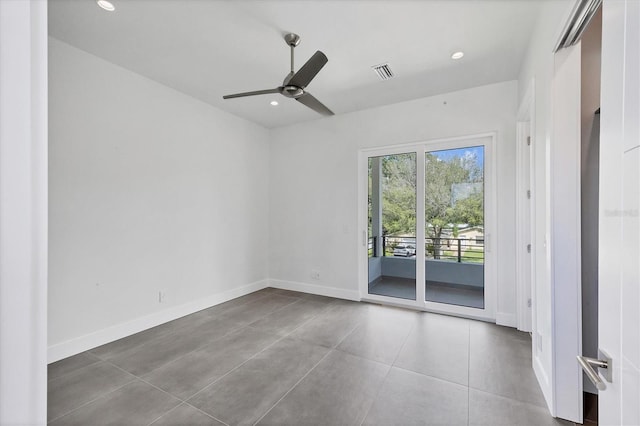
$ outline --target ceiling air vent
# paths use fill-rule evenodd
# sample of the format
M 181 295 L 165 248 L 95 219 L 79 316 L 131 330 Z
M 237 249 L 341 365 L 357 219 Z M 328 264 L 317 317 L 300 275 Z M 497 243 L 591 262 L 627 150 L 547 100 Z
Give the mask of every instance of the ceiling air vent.
M 375 65 L 377 66 L 372 66 L 372 68 L 376 73 L 381 80 L 386 80 L 390 79 L 395 76 L 394 75 L 388 63 L 383 63 L 385 64 Z

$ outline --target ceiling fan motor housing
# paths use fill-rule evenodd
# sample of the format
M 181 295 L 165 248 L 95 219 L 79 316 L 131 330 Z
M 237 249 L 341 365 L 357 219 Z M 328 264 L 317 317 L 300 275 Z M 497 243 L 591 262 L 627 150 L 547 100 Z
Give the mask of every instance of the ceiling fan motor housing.
M 290 85 L 288 86 L 284 86 L 282 89 L 282 94 L 287 97 L 296 99 L 304 94 L 304 90 L 303 89 L 296 86 L 292 86 Z

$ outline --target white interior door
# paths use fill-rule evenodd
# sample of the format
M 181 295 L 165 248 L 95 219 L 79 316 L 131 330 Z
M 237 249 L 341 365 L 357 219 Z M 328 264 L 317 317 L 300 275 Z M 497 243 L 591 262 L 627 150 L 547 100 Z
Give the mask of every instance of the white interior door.
M 612 358 L 612 382 L 605 382 L 606 389 L 599 393 L 599 425 L 640 425 L 640 220 L 639 216 L 640 182 L 640 134 L 638 129 L 640 88 L 640 2 L 633 0 L 604 0 L 603 8 L 600 181 L 599 304 L 599 347 Z
M 536 285 L 536 323 L 534 327 L 533 361 L 535 371 L 551 412 L 554 416 L 582 424 L 583 409 L 582 390 L 582 372 L 575 357 L 582 353 L 581 270 L 580 174 L 581 124 L 581 44 L 559 50 L 554 57 L 554 74 L 552 84 L 553 132 L 550 147 L 550 228 L 549 233 L 551 266 L 550 270 L 551 286 L 549 294 L 541 285 Z

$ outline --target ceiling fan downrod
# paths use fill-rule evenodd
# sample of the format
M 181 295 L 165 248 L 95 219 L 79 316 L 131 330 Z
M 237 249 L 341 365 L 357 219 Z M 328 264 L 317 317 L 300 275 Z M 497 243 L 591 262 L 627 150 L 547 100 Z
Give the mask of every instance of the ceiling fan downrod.
M 291 33 L 287 34 L 286 34 L 284 38 L 286 43 L 290 46 L 290 69 L 291 73 L 294 73 L 294 50 L 296 46 L 300 43 L 300 38 L 297 34 Z

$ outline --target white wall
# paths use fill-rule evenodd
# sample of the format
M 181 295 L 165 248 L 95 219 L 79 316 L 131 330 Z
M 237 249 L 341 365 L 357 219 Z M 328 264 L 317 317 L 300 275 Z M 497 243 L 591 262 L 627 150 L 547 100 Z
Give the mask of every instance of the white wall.
M 47 3 L 43 1 L 1 1 L 0 6 L 0 329 L 0 425 L 33 425 L 46 424 L 47 396 L 46 343 L 47 325 L 47 108 Z
M 358 248 L 357 217 L 358 153 L 359 149 L 497 131 L 497 178 L 499 239 L 494 247 L 499 249 L 497 314 L 503 323 L 515 326 L 515 126 L 517 103 L 517 84 L 512 81 L 366 110 L 272 130 L 270 152 L 270 236 L 271 248 L 269 261 L 270 279 L 281 285 L 358 299 Z M 320 280 L 311 279 L 311 269 L 320 271 Z
M 265 285 L 267 276 L 268 229 L 268 130 L 210 106 L 50 37 L 50 215 L 49 360 L 54 360 L 191 312 Z M 166 303 L 158 303 L 159 290 L 166 291 Z

